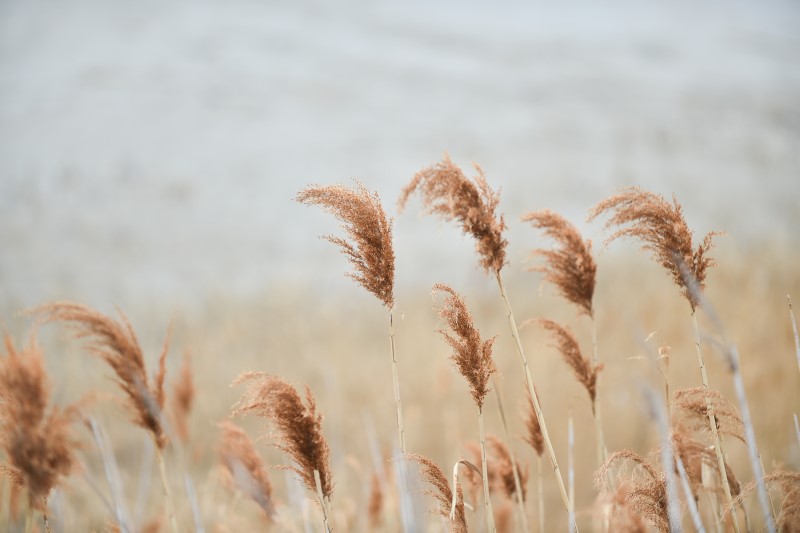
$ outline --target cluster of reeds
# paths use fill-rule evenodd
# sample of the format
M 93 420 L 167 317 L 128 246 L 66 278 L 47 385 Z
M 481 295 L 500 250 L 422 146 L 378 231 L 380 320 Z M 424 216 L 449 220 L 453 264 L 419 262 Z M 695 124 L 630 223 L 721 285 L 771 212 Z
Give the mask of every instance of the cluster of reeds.
M 453 457 L 452 479 L 431 459 L 407 448 L 394 329 L 395 271 L 392 224 L 377 195 L 361 185 L 312 186 L 296 195 L 299 202 L 324 208 L 341 221 L 346 237 L 324 237 L 339 247 L 354 269 L 347 274 L 380 301 L 389 314 L 389 336 L 398 454 L 384 465 L 381 451 L 374 470 L 365 475 L 365 515 L 370 528 L 381 528 L 390 512 L 401 516 L 389 522 L 412 532 L 423 529 L 408 493 L 417 489 L 406 468 L 414 463 L 436 504 L 434 513 L 448 531 L 465 532 L 480 513 L 488 532 L 529 531 L 529 516 L 535 516 L 538 531 L 554 530 L 544 519 L 564 513 L 574 531 L 592 513 L 596 531 L 680 531 L 686 514 L 697 531 L 747 530 L 790 531 L 800 523 L 800 474 L 784 468 L 764 473 L 740 370 L 738 350 L 723 328 L 703 290 L 714 260 L 709 256 L 715 233 L 709 233 L 696 247 L 679 203 L 636 188 L 627 189 L 590 209 L 589 221 L 610 213 L 606 228 L 614 230 L 608 240 L 634 238 L 664 267 L 690 305 L 701 385 L 670 392 L 669 348 L 661 347 L 657 361 L 666 386 L 664 398 L 645 385 L 643 399 L 662 439 L 649 458 L 628 449 L 607 451 L 601 405 L 606 392 L 602 386 L 596 315 L 606 307 L 594 301 L 598 267 L 590 243 L 571 222 L 549 210 L 533 211 L 521 217 L 555 243 L 554 248 L 533 250 L 534 267 L 588 323 L 593 346 L 591 356 L 584 355 L 578 336 L 565 324 L 541 317 L 527 321 L 544 329 L 590 402 L 596 448 L 596 501 L 576 503 L 573 461 L 574 425 L 569 417 L 568 479 L 565 483 L 502 275 L 507 263 L 506 221 L 500 210 L 500 196 L 479 166 L 471 179 L 447 156 L 442 161 L 419 172 L 400 194 L 400 209 L 418 192 L 427 211 L 457 223 L 474 240 L 480 266 L 496 280 L 525 384 L 521 392 L 523 436 L 512 436 L 498 383 L 494 336 L 483 337 L 461 293 L 444 283 L 433 286 L 436 313 L 445 326 L 436 331 L 450 348 L 450 360 L 466 382 L 478 416 L 478 443 L 463 442 L 464 456 Z M 253 415 L 265 421 L 268 431 L 262 436 L 288 457 L 289 463 L 271 466 L 245 429 L 228 420 L 218 422 L 218 476 L 229 491 L 251 502 L 262 516 L 260 527 L 278 530 L 311 529 L 308 513 L 282 500 L 269 472 L 283 469 L 306 490 L 306 501 L 314 501 L 324 531 L 355 530 L 354 522 L 333 506 L 334 474 L 320 410 L 308 386 L 303 395 L 285 379 L 259 371 L 248 371 L 232 383 L 246 387 L 230 417 Z M 85 344 L 86 350 L 110 367 L 132 424 L 146 431 L 158 460 L 166 519 L 173 531 L 204 530 L 203 517 L 191 477 L 186 471 L 186 447 L 196 435 L 187 423 L 196 397 L 188 351 L 170 392 L 165 389 L 169 335 L 156 359 L 156 372 L 148 372 L 145 354 L 130 323 L 121 312 L 118 321 L 83 305 L 64 302 L 45 305 L 31 311 L 39 323 L 64 322 Z M 34 337 L 22 351 L 6 336 L 4 358 L 0 360 L 0 443 L 4 458 L 0 473 L 10 481 L 12 501 L 25 494 L 29 529 L 37 511 L 48 529 L 48 497 L 74 469 L 81 446 L 75 422 L 85 421 L 100 452 L 110 491 L 111 530 L 141 531 L 141 517 L 129 514 L 110 441 L 98 422 L 75 407 L 49 407 L 51 386 L 44 370 L 44 360 Z M 697 315 L 702 310 L 714 327 L 713 345 L 720 350 L 731 373 L 737 405 L 709 385 Z M 545 509 L 543 459 L 549 461 L 564 510 Z M 746 448 L 753 472 L 735 472 L 726 454 L 729 445 Z M 490 392 L 495 395 L 503 434 L 487 433 L 484 417 Z M 182 472 L 185 492 L 178 502 L 167 468 L 169 458 L 172 472 Z M 531 505 L 529 459 L 536 457 L 536 505 Z M 390 476 L 396 479 L 399 505 L 389 508 Z M 746 500 L 755 490 L 762 516 L 756 517 Z M 521 454 L 515 452 L 516 439 L 526 441 L 532 448 Z M 800 347 L 790 301 L 789 306 L 800 363 Z M 301 526 L 292 519 L 292 509 L 303 516 Z

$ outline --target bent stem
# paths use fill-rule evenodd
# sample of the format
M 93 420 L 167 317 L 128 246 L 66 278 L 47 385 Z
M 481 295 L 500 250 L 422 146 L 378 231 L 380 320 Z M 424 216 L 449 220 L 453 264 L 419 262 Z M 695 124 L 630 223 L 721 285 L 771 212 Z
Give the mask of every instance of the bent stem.
M 519 335 L 518 330 L 503 282 L 502 276 L 498 268 L 495 272 L 500 291 L 507 310 L 507 316 L 511 330 L 512 336 L 515 342 L 520 361 L 524 369 L 527 386 L 534 405 L 534 410 L 536 414 L 546 448 L 556 477 L 557 482 L 565 508 L 570 515 L 573 511 L 573 506 L 571 501 L 567 494 L 566 489 L 549 435 L 534 386 L 527 359 L 525 356 Z
M 505 441 L 507 442 L 511 461 L 516 493 L 516 498 L 522 523 L 523 531 L 527 533 L 529 530 L 524 502 L 522 498 L 522 486 L 517 463 L 511 444 L 510 436 L 506 417 L 502 399 L 502 395 L 496 379 L 492 375 L 493 387 L 497 400 L 500 415 L 504 432 Z
M 399 442 L 401 453 L 404 456 L 406 452 L 403 420 L 400 393 L 398 373 L 398 368 L 395 347 L 395 334 L 393 322 L 393 309 L 389 310 L 389 332 L 392 366 L 394 394 L 395 398 L 397 424 L 398 428 Z
M 168 482 L 163 454 L 157 443 L 154 443 L 158 460 L 160 474 L 163 492 L 166 504 L 171 530 L 175 533 L 179 532 L 175 509 Z
M 496 533 L 496 529 L 493 514 L 489 492 L 488 479 L 488 468 L 486 456 L 486 449 L 484 427 L 482 408 L 479 407 L 479 414 L 478 418 L 479 424 L 479 432 L 481 448 L 482 470 L 482 476 L 484 496 L 487 530 L 491 533 Z
M 734 505 L 725 465 L 722 443 L 718 430 L 716 420 L 711 403 L 710 398 L 706 397 L 706 405 L 710 427 L 714 441 L 714 448 L 719 468 L 719 474 L 721 478 L 723 489 L 728 507 L 734 511 L 731 514 L 734 527 L 736 533 L 740 533 L 740 527 L 738 521 L 738 517 Z M 709 384 L 701 349 L 701 343 L 696 311 L 692 315 L 696 339 L 695 344 L 701 375 L 702 383 L 705 390 L 709 391 Z

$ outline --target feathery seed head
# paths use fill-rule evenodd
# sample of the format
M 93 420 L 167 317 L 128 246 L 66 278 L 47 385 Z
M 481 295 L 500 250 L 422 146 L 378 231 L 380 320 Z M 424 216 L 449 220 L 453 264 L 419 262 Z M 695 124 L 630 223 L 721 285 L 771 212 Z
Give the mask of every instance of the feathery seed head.
M 395 259 L 392 240 L 392 221 L 388 219 L 377 194 L 367 190 L 360 182 L 351 188 L 342 185 L 322 186 L 313 186 L 299 192 L 295 200 L 307 205 L 320 205 L 342 222 L 344 229 L 350 240 L 326 235 L 325 239 L 340 247 L 343 253 L 353 265 L 354 272 L 346 274 L 379 298 L 387 308 L 391 308 L 395 302 L 393 292 Z
M 466 379 L 470 387 L 471 394 L 478 408 L 482 409 L 484 400 L 489 391 L 489 379 L 497 370 L 492 358 L 492 347 L 495 341 L 496 336 L 483 342 L 464 301 L 452 288 L 443 284 L 436 284 L 433 288 L 434 294 L 438 291 L 444 293 L 445 297 L 442 307 L 437 309 L 440 318 L 446 322 L 453 334 L 447 332 L 443 330 L 437 330 L 453 350 L 451 359 L 459 371 Z
M 565 299 L 577 305 L 588 316 L 593 316 L 593 297 L 596 279 L 596 264 L 591 252 L 591 241 L 582 239 L 576 227 L 559 215 L 547 209 L 525 214 L 521 220 L 531 222 L 533 226 L 544 231 L 545 235 L 556 241 L 558 247 L 553 250 L 536 249 L 531 253 L 532 257 L 542 257 L 545 263 L 530 270 L 544 274 L 544 279 L 555 286 Z
M 0 360 L 0 402 L 3 408 L 0 412 L 0 444 L 10 464 L 0 466 L 0 472 L 10 477 L 13 486 L 28 488 L 29 504 L 40 511 L 46 508 L 46 500 L 50 492 L 72 469 L 78 442 L 73 435 L 71 426 L 77 413 L 74 407 L 63 409 L 54 406 L 48 411 L 50 383 L 45 372 L 43 357 L 33 337 L 28 346 L 17 352 L 9 336 L 5 336 L 5 350 L 8 354 Z
M 556 342 L 556 346 L 561 354 L 564 361 L 572 370 L 577 380 L 582 384 L 589 395 L 594 409 L 594 404 L 596 397 L 596 386 L 598 374 L 602 369 L 602 365 L 593 366 L 587 357 L 583 357 L 578 343 L 571 331 L 550 320 L 544 319 L 538 319 L 538 323 L 544 328 L 550 332 Z
M 154 378 L 154 384 L 150 385 L 145 366 L 143 354 L 135 333 L 130 323 L 122 312 L 119 322 L 89 307 L 69 302 L 55 302 L 35 309 L 30 312 L 41 315 L 44 323 L 59 321 L 70 323 L 77 338 L 90 339 L 87 344 L 88 351 L 106 362 L 116 374 L 117 383 L 127 397 L 127 404 L 130 409 L 133 423 L 146 430 L 150 431 L 158 448 L 163 449 L 169 440 L 162 425 L 161 416 L 164 406 L 164 381 L 166 373 L 165 362 L 169 347 L 169 335 L 166 340 L 158 362 L 159 369 Z
M 630 224 L 618 230 L 609 237 L 606 242 L 622 237 L 632 237 L 643 242 L 642 248 L 651 252 L 656 260 L 669 272 L 674 282 L 682 291 L 694 312 L 699 302 L 688 285 L 684 271 L 688 270 L 701 291 L 704 287 L 707 270 L 716 264 L 707 254 L 713 246 L 713 237 L 721 234 L 717 232 L 708 233 L 695 250 L 692 243 L 692 234 L 683 216 L 682 208 L 674 196 L 671 204 L 661 195 L 641 190 L 637 187 L 630 187 L 618 194 L 600 202 L 590 211 L 589 221 L 606 212 L 614 212 L 604 226 L 608 228 Z
M 508 243 L 502 234 L 506 228 L 503 216 L 496 213 L 499 202 L 499 193 L 492 190 L 486 180 L 484 172 L 478 165 L 474 165 L 478 175 L 471 180 L 445 155 L 442 161 L 417 173 L 409 184 L 403 189 L 398 204 L 400 211 L 404 208 L 410 196 L 417 190 L 421 191 L 423 204 L 429 214 L 438 214 L 446 220 L 454 220 L 461 224 L 463 232 L 476 238 L 476 249 L 480 257 L 480 263 L 486 272 L 499 272 L 506 262 L 506 248 Z
M 330 456 L 328 443 L 322 432 L 322 415 L 317 413 L 315 400 L 309 388 L 306 387 L 305 404 L 295 388 L 282 379 L 258 372 L 250 372 L 240 375 L 233 384 L 247 383 L 247 389 L 235 407 L 231 416 L 249 413 L 268 419 L 277 430 L 277 447 L 289 455 L 294 464 L 287 468 L 297 473 L 303 483 L 312 493 L 316 493 L 315 470 L 319 472 L 323 497 L 330 499 L 333 488 L 332 474 L 329 466 Z
M 456 502 L 454 520 L 450 521 L 450 514 L 453 494 L 446 475 L 435 463 L 426 457 L 416 454 L 406 454 L 406 458 L 419 463 L 421 476 L 432 486 L 433 490 L 426 492 L 435 498 L 438 504 L 436 512 L 448 525 L 454 533 L 467 533 L 467 528 L 465 510 L 462 491 L 460 487 L 456 487 Z
M 272 496 L 272 487 L 265 467 L 252 442 L 247 435 L 241 428 L 229 421 L 218 424 L 222 433 L 218 453 L 222 464 L 229 476 L 231 482 L 243 493 L 261 507 L 269 520 L 274 519 L 275 511 Z

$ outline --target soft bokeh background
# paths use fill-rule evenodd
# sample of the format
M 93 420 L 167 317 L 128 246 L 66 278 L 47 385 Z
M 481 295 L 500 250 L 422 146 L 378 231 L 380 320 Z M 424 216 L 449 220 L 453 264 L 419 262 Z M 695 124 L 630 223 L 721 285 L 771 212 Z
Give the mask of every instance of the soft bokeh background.
M 31 321 L 13 313 L 47 301 L 70 298 L 112 313 L 116 304 L 130 317 L 153 358 L 171 320 L 176 324 L 176 350 L 193 349 L 200 394 L 195 422 L 200 461 L 193 474 L 201 485 L 213 461 L 214 427 L 240 391 L 226 388 L 237 372 L 254 369 L 277 373 L 317 389 L 333 436 L 342 492 L 358 484 L 345 459 L 355 453 L 369 466 L 365 428 L 373 425 L 388 453 L 394 435 L 384 315 L 373 298 L 344 278 L 345 261 L 316 235 L 338 231 L 331 217 L 293 202 L 296 191 L 308 184 L 360 181 L 379 192 L 395 221 L 401 377 L 407 380 L 409 443 L 449 468 L 474 428 L 464 386 L 448 367 L 427 291 L 434 282 L 448 282 L 468 296 L 487 335 L 507 333 L 494 286 L 477 267 L 470 242 L 451 226 L 420 215 L 418 201 L 397 217 L 395 199 L 416 171 L 450 153 L 459 164 L 480 163 L 501 193 L 511 238 L 509 283 L 520 318 L 541 314 L 570 322 L 587 342 L 585 325 L 533 275 L 521 272 L 528 249 L 548 244 L 517 220 L 523 212 L 548 206 L 566 215 L 597 241 L 603 240 L 600 226 L 584 224 L 586 209 L 624 185 L 638 185 L 669 196 L 676 193 L 695 232 L 726 230 L 717 252 L 721 265 L 709 278 L 709 290 L 742 349 L 752 397 L 761 408 L 757 430 L 765 445 L 765 464 L 799 464 L 789 416 L 800 404 L 784 295 L 800 291 L 800 9 L 793 1 L 644 3 L 629 1 L 542 3 L 412 2 L 82 1 L 62 2 L 3 0 L 0 14 L 0 320 L 22 341 Z M 653 330 L 687 364 L 674 366 L 676 383 L 697 385 L 686 307 L 655 265 L 632 255 L 636 248 L 622 243 L 602 252 L 598 293 L 602 343 L 606 343 L 609 406 L 610 446 L 645 452 L 654 441 L 638 402 L 640 381 L 658 383 L 658 373 L 637 357 L 645 351 L 638 342 Z M 58 353 L 48 353 L 60 401 L 76 399 L 88 383 L 111 390 L 102 367 L 50 329 Z M 584 398 L 556 357 L 537 357 L 534 365 L 543 376 L 542 396 L 555 412 L 554 431 L 563 450 L 569 408 L 588 427 Z M 121 427 L 116 445 L 132 483 L 139 479 L 140 436 Z M 577 473 L 584 520 L 589 520 L 593 443 L 587 441 Z M 502 365 L 512 406 L 522 393 L 511 353 Z M 712 358 L 713 383 L 730 393 L 722 364 Z M 542 334 L 531 332 L 526 342 L 532 351 L 544 345 Z M 547 482 L 552 512 L 558 517 L 558 496 Z M 750 479 L 742 448 L 734 461 Z M 226 514 L 209 503 L 209 522 Z M 502 338 L 497 350 L 511 351 L 509 339 Z M 66 510 L 67 522 L 84 518 Z

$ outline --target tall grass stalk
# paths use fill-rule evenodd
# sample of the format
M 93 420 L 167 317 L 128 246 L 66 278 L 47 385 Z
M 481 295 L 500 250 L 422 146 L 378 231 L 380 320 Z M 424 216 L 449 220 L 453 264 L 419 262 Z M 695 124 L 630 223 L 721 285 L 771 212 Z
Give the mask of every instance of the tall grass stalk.
M 491 533 L 496 533 L 496 529 L 489 490 L 488 479 L 488 467 L 486 455 L 486 449 L 484 425 L 483 409 L 479 408 L 478 416 L 480 441 L 481 447 L 482 471 L 482 476 L 487 529 Z
M 680 505 L 673 467 L 675 454 L 673 452 L 670 436 L 669 423 L 666 416 L 666 412 L 656 393 L 648 387 L 644 387 L 643 392 L 647 405 L 653 418 L 656 422 L 661 436 L 661 461 L 666 479 L 666 490 L 670 533 L 681 533 L 682 529 Z
M 567 512 L 570 513 L 574 512 L 573 505 L 568 495 L 553 447 L 549 435 L 546 424 L 535 390 L 527 358 L 526 358 L 519 334 L 518 329 L 506 291 L 500 270 L 496 270 L 495 273 L 501 295 L 506 307 L 508 321 L 521 363 L 524 369 L 526 381 L 540 427 L 546 448 L 552 465 L 563 503 Z
M 569 495 L 570 501 L 574 502 L 575 486 L 574 453 L 574 431 L 572 414 L 570 413 L 568 421 L 568 473 Z M 571 532 L 576 530 L 576 519 L 574 509 L 569 513 L 569 531 Z
M 399 444 L 402 456 L 404 456 L 406 452 L 404 429 L 400 391 L 398 373 L 398 367 L 395 346 L 395 335 L 393 315 L 393 308 L 389 310 L 389 334 L 391 354 L 394 395 L 396 406 L 396 416 L 398 431 Z
M 170 527 L 173 533 L 178 533 L 179 531 L 176 513 L 167 475 L 163 453 L 162 449 L 156 445 L 156 453 L 162 485 L 163 493 L 165 499 Z
M 716 419 L 711 403 L 710 398 L 706 396 L 706 404 L 710 428 L 714 442 L 714 448 L 719 467 L 719 472 L 722 482 L 722 487 L 726 498 L 726 502 L 729 507 L 733 508 L 733 499 L 725 465 L 723 445 L 719 434 Z M 696 312 L 692 312 L 692 316 L 695 334 L 695 346 L 701 373 L 702 386 L 709 391 L 709 382 L 702 353 L 699 329 Z M 738 516 L 736 512 L 731 512 L 732 520 L 736 533 L 740 533 L 741 531 L 738 521 Z
M 329 514 L 328 503 L 323 493 L 319 470 L 315 469 L 313 471 L 316 487 L 316 492 L 320 507 L 322 512 L 324 529 L 325 529 L 326 533 L 332 533 L 332 530 L 329 524 Z
M 538 513 L 539 533 L 545 533 L 545 510 L 543 484 L 542 465 L 542 460 L 541 456 L 537 456 L 537 485 L 538 507 Z
M 600 382 L 600 374 L 598 373 L 596 385 L 596 389 L 598 393 L 592 403 L 592 412 L 595 425 L 596 443 L 596 455 L 598 468 L 604 464 L 606 459 L 607 453 L 604 436 L 603 429 L 601 409 L 599 398 Z M 596 318 L 592 314 L 591 319 L 592 349 L 593 351 L 592 360 L 592 364 L 595 368 L 599 366 L 599 353 Z

